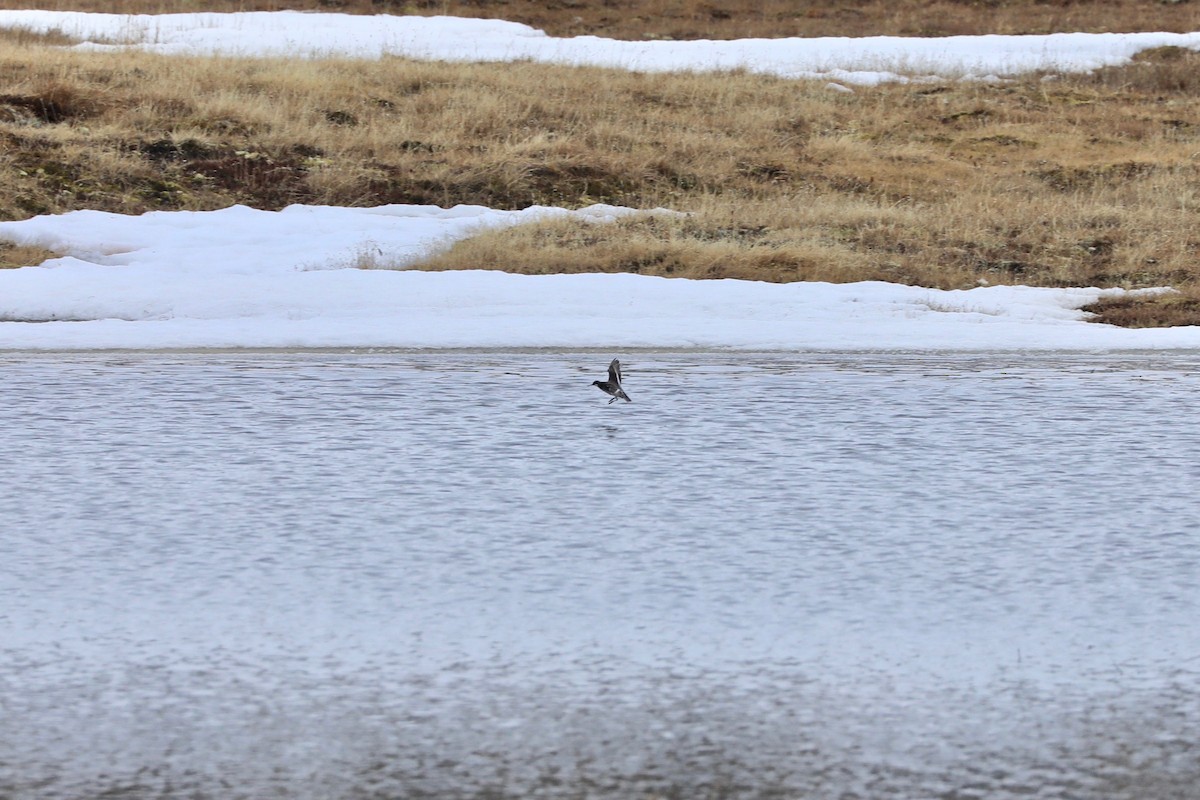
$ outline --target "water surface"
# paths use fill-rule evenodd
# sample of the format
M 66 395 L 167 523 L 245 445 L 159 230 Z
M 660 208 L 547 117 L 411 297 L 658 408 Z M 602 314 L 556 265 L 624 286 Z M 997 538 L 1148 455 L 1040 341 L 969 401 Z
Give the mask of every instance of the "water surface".
M 1198 355 L 621 354 L 631 403 L 612 403 L 589 383 L 603 377 L 610 353 L 171 353 L 0 355 L 0 483 L 5 552 L 0 577 L 0 797 L 75 798 L 122 791 L 121 797 L 587 797 L 682 796 L 1200 798 L 1200 544 Z

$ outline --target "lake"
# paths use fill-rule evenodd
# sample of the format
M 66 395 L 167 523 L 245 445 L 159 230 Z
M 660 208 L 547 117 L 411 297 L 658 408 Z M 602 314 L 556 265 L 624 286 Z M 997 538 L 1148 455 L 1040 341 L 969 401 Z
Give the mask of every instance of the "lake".
M 9 798 L 613 798 L 1200 798 L 1200 353 L 1102 354 L 255 351 L 167 353 L 7 353 L 0 356 L 0 521 L 0 797 Z M 619 354 L 631 403 L 612 403 L 592 385 Z

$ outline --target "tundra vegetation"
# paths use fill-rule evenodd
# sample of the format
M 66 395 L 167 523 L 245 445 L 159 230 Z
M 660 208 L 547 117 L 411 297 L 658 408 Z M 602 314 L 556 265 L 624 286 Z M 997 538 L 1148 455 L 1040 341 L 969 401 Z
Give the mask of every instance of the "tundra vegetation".
M 625 272 L 679 277 L 841 281 L 884 280 L 952 289 L 1007 282 L 1049 286 L 1175 287 L 1179 292 L 1104 302 L 1093 308 L 1101 321 L 1134 326 L 1200 324 L 1200 53 L 1168 47 L 1143 53 L 1130 64 L 1079 75 L 1030 75 L 997 83 L 922 80 L 840 90 L 824 81 L 793 81 L 741 72 L 653 74 L 531 64 L 444 64 L 405 60 L 300 62 L 281 59 L 190 58 L 63 50 L 68 37 L 8 31 L 0 43 L 0 219 L 89 208 L 120 212 L 219 208 L 236 202 L 272 210 L 293 203 L 370 206 L 385 203 L 477 203 L 504 209 L 546 204 L 576 207 L 597 202 L 689 212 L 628 218 L 608 226 L 561 220 L 484 234 L 434 256 L 425 269 L 493 268 L 526 273 Z M 1200 3 L 1110 2 L 686 2 L 474 0 L 411 3 L 356 0 L 297 2 L 46 0 L 42 8 L 142 12 L 300 8 L 380 13 L 444 13 L 521 20 L 561 35 L 588 33 L 628 38 L 730 38 L 760 35 L 842 35 L 1200 29 Z M 0 245 L 0 265 L 34 264 L 48 253 Z M 389 267 L 385 254 L 359 266 Z

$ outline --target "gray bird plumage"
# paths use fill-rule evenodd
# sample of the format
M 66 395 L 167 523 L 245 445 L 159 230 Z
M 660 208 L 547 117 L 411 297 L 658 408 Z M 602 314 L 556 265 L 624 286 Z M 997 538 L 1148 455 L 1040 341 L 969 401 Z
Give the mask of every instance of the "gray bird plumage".
M 608 368 L 608 381 L 593 381 L 592 385 L 596 386 L 606 393 L 612 396 L 608 403 L 610 404 L 618 399 L 623 399 L 628 402 L 632 401 L 623 390 L 621 384 L 621 371 L 619 359 L 613 359 Z

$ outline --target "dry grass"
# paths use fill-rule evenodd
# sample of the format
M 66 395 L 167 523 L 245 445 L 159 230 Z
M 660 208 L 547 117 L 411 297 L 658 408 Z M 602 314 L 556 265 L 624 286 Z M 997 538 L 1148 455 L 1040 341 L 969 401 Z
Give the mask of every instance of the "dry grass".
M 8 269 L 40 264 L 48 259 L 56 257 L 58 254 L 42 248 L 22 245 L 15 245 L 9 242 L 0 241 L 0 269 Z
M 815 0 L 39 0 L 38 7 L 55 10 L 78 10 L 120 13 L 161 13 L 195 11 L 312 10 L 375 14 L 440 14 L 504 19 L 528 24 L 558 36 L 595 35 L 626 39 L 723 39 L 751 37 L 904 35 L 927 36 L 991 33 L 1016 34 L 1073 31 L 1190 31 L 1200 29 L 1200 3 L 1169 0 L 848 0 L 841 2 Z M 29 0 L 0 0 L 0 8 L 28 8 Z
M 0 47 L 19 45 L 26 45 L 37 44 L 53 46 L 68 46 L 74 44 L 78 41 L 59 30 L 54 30 L 44 33 L 40 33 L 20 28 L 0 28 Z
M 77 54 L 20 39 L 0 42 L 0 218 L 89 208 L 134 213 L 155 209 L 208 209 L 236 202 L 270 209 L 296 202 L 346 205 L 479 203 L 502 208 L 603 203 L 687 210 L 689 216 L 629 219 L 608 227 L 560 222 L 487 234 L 439 255 L 429 268 L 493 267 L 526 272 L 625 271 L 671 276 L 836 281 L 878 279 L 949 288 L 1005 282 L 1045 285 L 1178 286 L 1190 297 L 1200 292 L 1200 122 L 1200 55 L 1170 48 L 1146 54 L 1133 65 L 1089 75 L 991 85 L 954 83 L 882 86 L 843 94 L 813 83 L 744 74 L 656 75 L 535 65 L 451 65 L 403 61 L 358 62 L 163 58 L 149 54 Z M 1151 318 L 1179 323 L 1200 321 L 1195 304 L 1156 300 Z M 1132 325 L 1150 323 L 1107 303 L 1101 318 Z
M 1098 320 L 1108 324 L 1134 328 L 1163 327 L 1200 324 L 1200 288 L 1193 284 L 1182 291 L 1148 295 L 1131 295 L 1123 297 L 1103 299 L 1094 304 L 1084 307 L 1084 311 L 1096 314 Z

